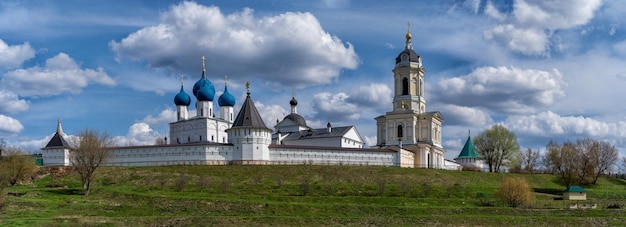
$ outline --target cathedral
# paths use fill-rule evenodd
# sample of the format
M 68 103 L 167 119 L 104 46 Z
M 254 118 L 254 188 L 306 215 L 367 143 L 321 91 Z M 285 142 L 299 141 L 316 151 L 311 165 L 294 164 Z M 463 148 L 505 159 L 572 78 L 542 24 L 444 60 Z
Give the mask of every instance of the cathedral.
M 307 125 L 306 119 L 297 113 L 298 102 L 294 94 L 289 101 L 291 112 L 275 125 L 273 129 L 268 128 L 252 100 L 251 83 L 246 83 L 247 95 L 238 113 L 235 116 L 234 108 L 237 99 L 229 92 L 225 77 L 224 89 L 217 101 L 218 110 L 214 109 L 215 87 L 208 77 L 202 56 L 202 74 L 191 90 L 195 100 L 195 116 L 190 116 L 191 97 L 185 90 L 182 77 L 180 91 L 174 97 L 177 115 L 177 120 L 169 124 L 170 133 L 165 145 L 113 147 L 105 165 L 118 166 L 192 165 L 227 165 L 231 164 L 276 165 L 303 164 L 332 165 L 360 165 L 393 166 L 411 168 L 446 168 L 444 157 L 445 151 L 441 143 L 441 128 L 443 120 L 441 113 L 426 111 L 426 103 L 424 95 L 424 77 L 425 71 L 420 56 L 413 49 L 411 42 L 411 33 L 407 30 L 405 48 L 396 58 L 393 73 L 394 94 L 391 111 L 375 118 L 377 129 L 377 145 L 365 148 L 363 140 L 355 126 L 333 126 L 329 121 L 325 128 L 313 128 Z M 71 165 L 70 145 L 65 141 L 60 120 L 57 126 L 57 131 L 49 142 L 42 150 L 43 164 L 51 166 L 60 165 L 64 166 Z

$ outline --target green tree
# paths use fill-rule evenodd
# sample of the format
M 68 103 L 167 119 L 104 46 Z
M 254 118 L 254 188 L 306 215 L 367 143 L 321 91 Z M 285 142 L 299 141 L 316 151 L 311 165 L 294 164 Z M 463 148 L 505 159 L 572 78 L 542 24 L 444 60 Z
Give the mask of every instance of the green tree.
M 519 152 L 519 146 L 516 135 L 503 126 L 498 124 L 493 126 L 489 129 L 484 131 L 474 138 L 474 143 L 475 147 L 489 166 L 489 172 L 499 172 L 501 166 L 515 154 Z
M 111 148 L 114 144 L 114 141 L 107 132 L 101 133 L 95 130 L 90 129 L 86 129 L 78 133 L 78 136 L 72 142 L 72 147 L 70 150 L 70 162 L 76 169 L 80 176 L 83 188 L 85 189 L 85 195 L 89 194 L 91 189 L 91 185 L 94 173 L 98 167 L 105 163 L 111 152 Z

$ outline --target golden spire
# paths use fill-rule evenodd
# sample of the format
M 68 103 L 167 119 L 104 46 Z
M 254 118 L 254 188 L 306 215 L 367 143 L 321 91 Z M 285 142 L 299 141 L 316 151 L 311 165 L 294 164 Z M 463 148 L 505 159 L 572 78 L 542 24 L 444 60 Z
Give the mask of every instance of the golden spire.
M 250 81 L 246 82 L 246 87 L 248 96 L 250 93 L 250 82 L 248 82 Z
M 407 31 L 406 36 L 405 36 L 407 41 L 411 39 L 412 37 L 411 33 L 410 32 L 410 22 L 407 22 Z
M 206 59 L 204 55 L 201 57 L 202 61 L 202 69 L 204 73 L 206 71 L 205 66 L 205 59 Z

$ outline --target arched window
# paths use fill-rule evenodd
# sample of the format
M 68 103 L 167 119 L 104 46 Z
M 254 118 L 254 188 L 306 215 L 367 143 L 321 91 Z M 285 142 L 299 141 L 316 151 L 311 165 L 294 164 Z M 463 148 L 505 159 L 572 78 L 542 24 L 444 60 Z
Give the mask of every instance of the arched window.
M 402 138 L 403 136 L 403 127 L 402 125 L 398 125 L 397 130 L 397 136 L 398 138 Z
M 409 93 L 409 83 L 408 78 L 403 78 L 402 83 L 402 95 L 408 95 Z

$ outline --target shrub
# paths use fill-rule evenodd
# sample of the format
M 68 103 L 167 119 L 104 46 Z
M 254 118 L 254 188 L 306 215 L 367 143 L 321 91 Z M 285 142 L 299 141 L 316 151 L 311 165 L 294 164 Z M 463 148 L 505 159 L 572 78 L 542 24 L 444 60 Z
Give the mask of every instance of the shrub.
M 497 197 L 504 201 L 511 207 L 518 207 L 523 205 L 527 206 L 531 206 L 534 202 L 535 198 L 532 189 L 526 179 L 521 177 L 515 177 L 513 178 L 507 178 L 502 181 L 501 186 L 496 193 Z
M 475 165 L 462 165 L 462 171 L 468 171 L 477 172 L 481 172 L 482 170 L 481 168 Z
M 8 185 L 9 177 L 8 177 L 9 175 L 5 172 L 0 172 L 0 213 L 3 209 L 3 208 L 6 204 L 6 198 L 7 196 L 5 192 L 4 193 L 4 188 Z
M 4 183 L 10 185 L 15 185 L 22 181 L 30 181 L 37 171 L 37 167 L 33 159 L 30 155 L 23 153 L 20 149 L 14 148 L 5 149 L 2 157 L 0 157 L 0 172 L 4 173 Z
M 174 186 L 176 191 L 181 191 L 187 186 L 188 182 L 187 176 L 185 174 L 181 174 L 181 175 L 177 177 L 174 181 Z

